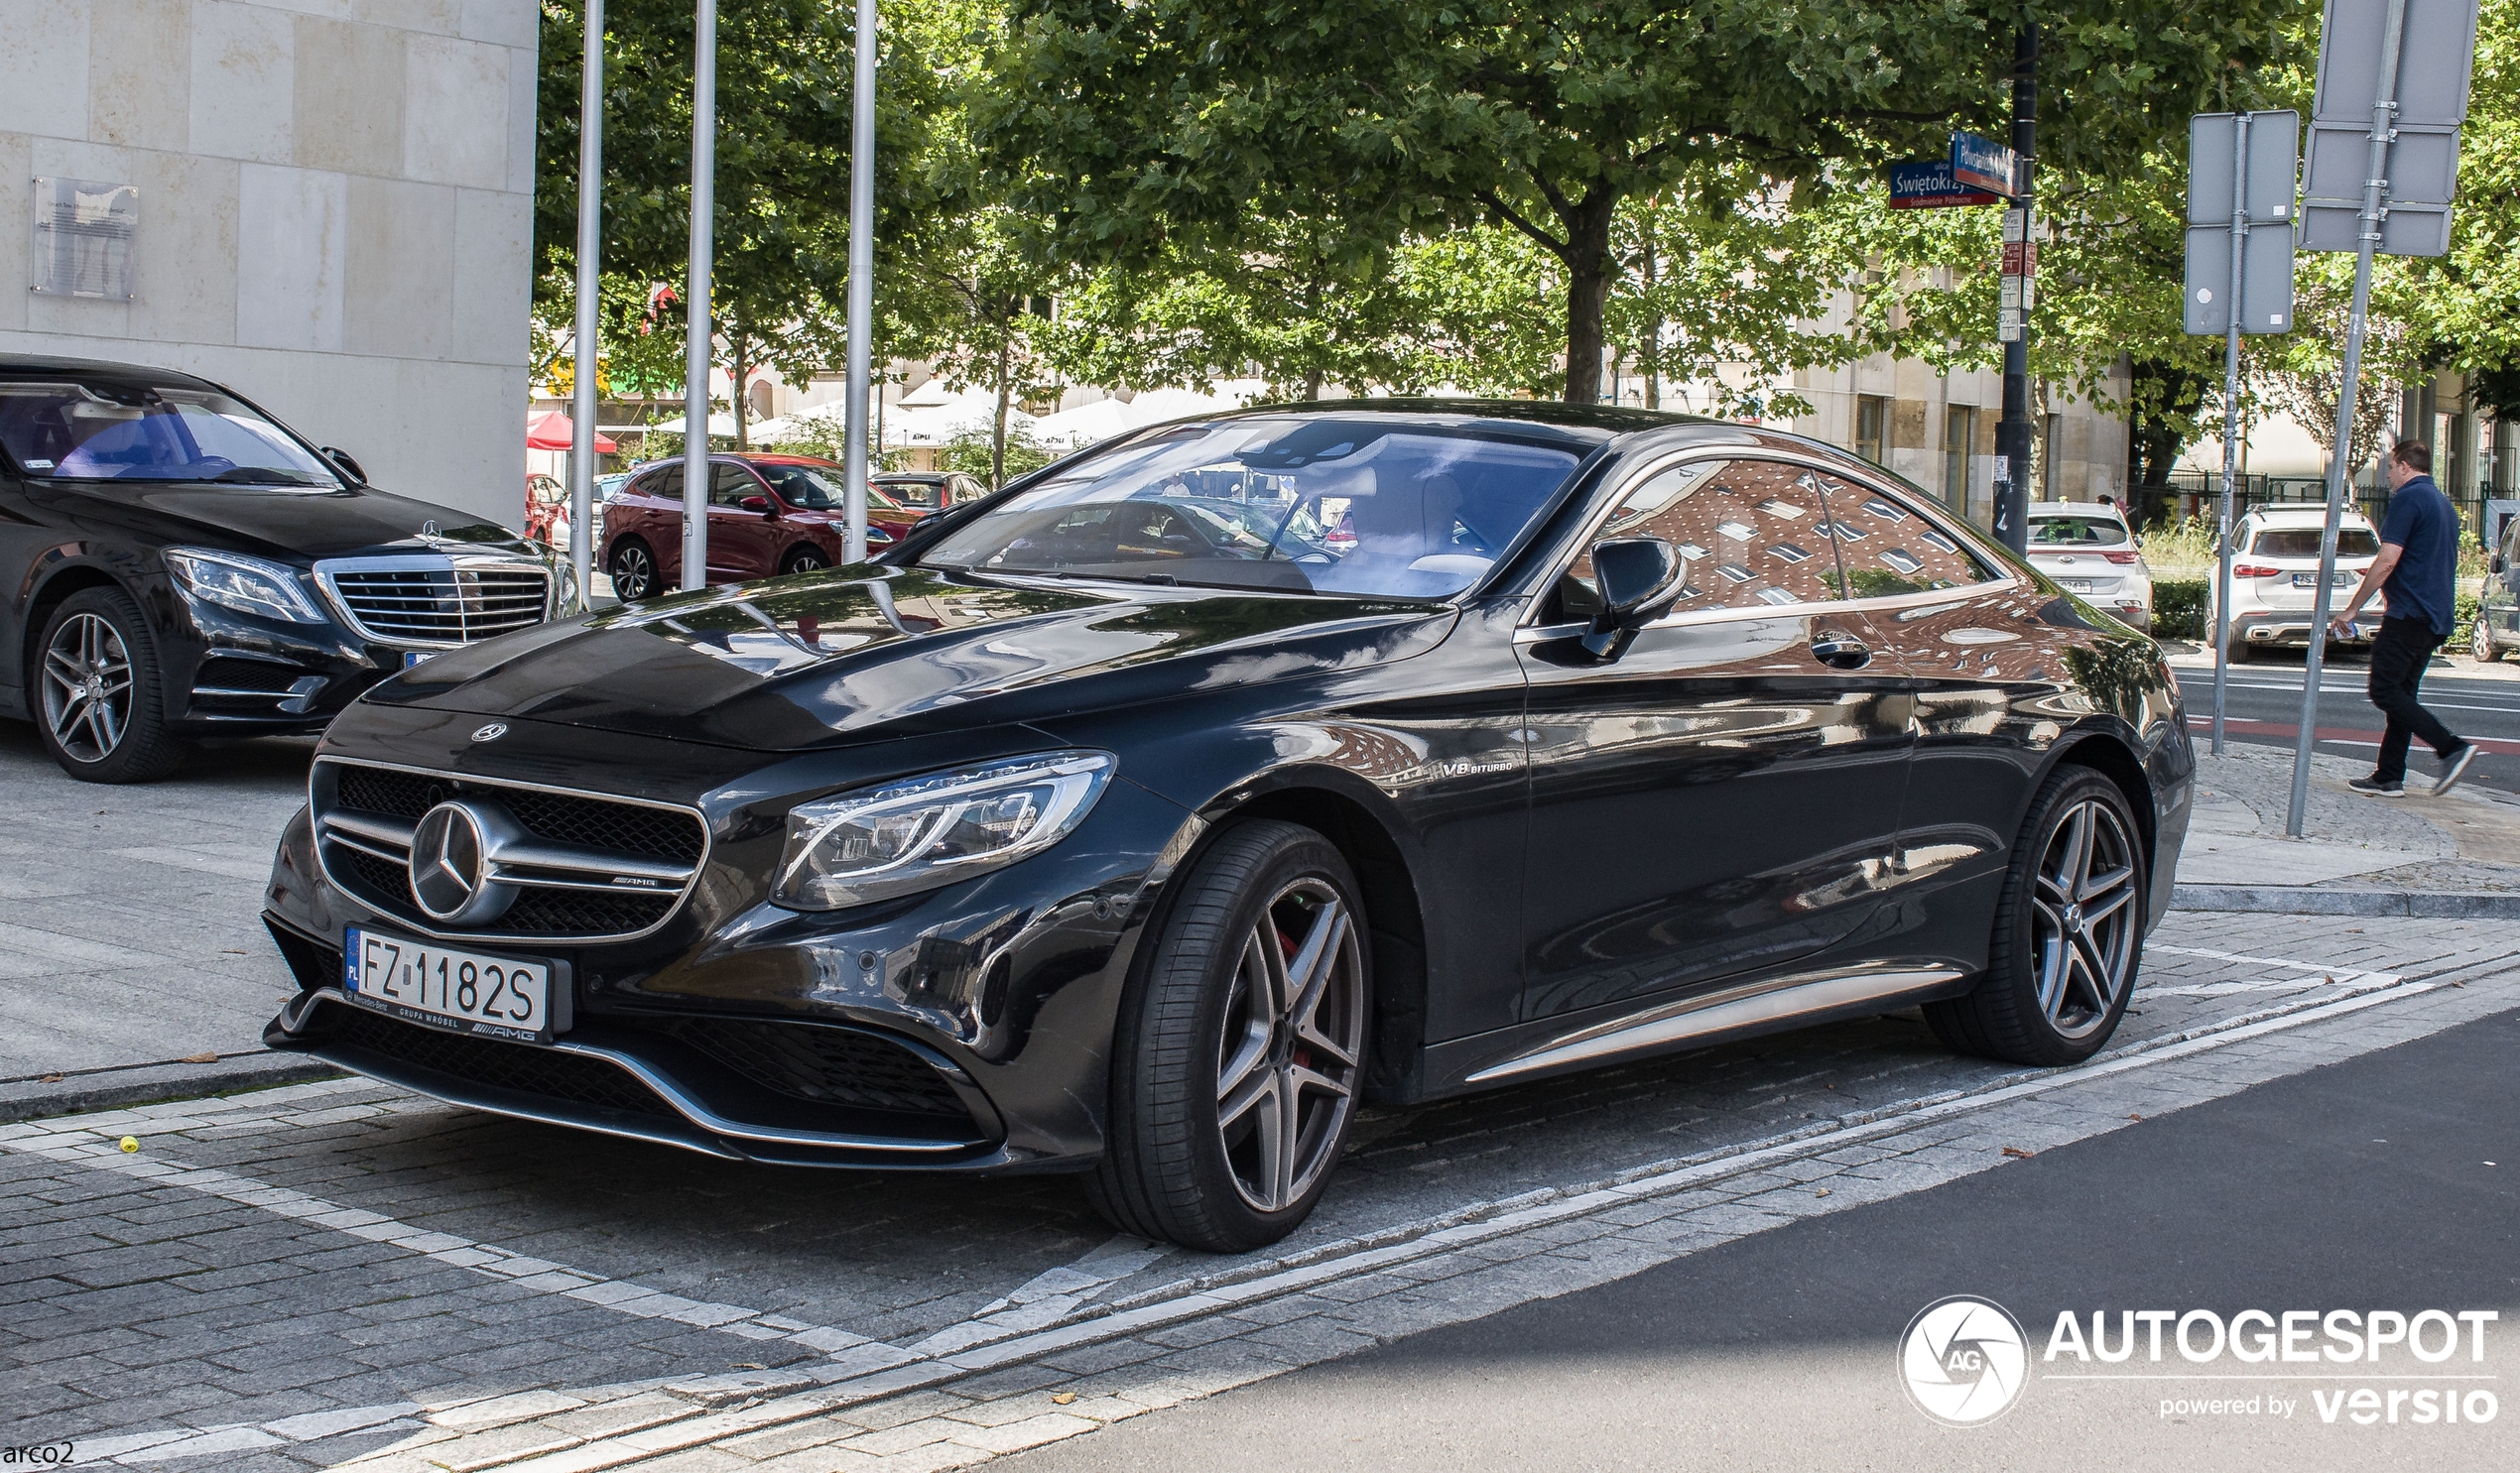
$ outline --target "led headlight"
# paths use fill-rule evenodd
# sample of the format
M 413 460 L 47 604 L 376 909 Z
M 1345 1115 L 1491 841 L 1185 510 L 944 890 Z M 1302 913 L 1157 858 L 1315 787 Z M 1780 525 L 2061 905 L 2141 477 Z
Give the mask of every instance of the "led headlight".
M 1079 750 L 1039 754 L 903 780 L 799 805 L 789 815 L 787 845 L 773 897 L 777 904 L 802 911 L 837 909 L 934 889 L 1012 864 L 1057 843 L 1080 823 L 1109 782 L 1117 761 L 1109 753 Z
M 244 614 L 293 622 L 322 623 L 325 618 L 300 585 L 295 570 L 278 563 L 234 553 L 194 549 L 169 549 L 162 554 L 179 587 L 187 597 Z

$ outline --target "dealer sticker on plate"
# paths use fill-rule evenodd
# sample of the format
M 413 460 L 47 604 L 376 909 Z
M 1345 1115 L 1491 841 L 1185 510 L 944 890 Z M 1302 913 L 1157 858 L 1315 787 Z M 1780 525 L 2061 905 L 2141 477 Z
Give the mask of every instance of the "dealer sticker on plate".
M 553 962 L 490 955 L 352 927 L 346 933 L 344 990 L 354 1002 L 409 1022 L 520 1041 L 548 1042 L 554 1033 L 552 995 Z

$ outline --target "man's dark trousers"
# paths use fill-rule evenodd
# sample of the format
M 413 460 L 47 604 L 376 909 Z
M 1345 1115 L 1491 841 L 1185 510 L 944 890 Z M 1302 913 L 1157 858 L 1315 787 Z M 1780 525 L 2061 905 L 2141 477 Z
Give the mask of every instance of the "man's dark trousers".
M 2418 691 L 2430 657 L 2443 642 L 2426 618 L 2390 617 L 2382 621 L 2371 650 L 2368 682 L 2369 700 L 2388 717 L 2374 776 L 2382 782 L 2403 782 L 2411 738 L 2419 737 L 2444 757 L 2457 750 L 2460 740 L 2419 702 Z

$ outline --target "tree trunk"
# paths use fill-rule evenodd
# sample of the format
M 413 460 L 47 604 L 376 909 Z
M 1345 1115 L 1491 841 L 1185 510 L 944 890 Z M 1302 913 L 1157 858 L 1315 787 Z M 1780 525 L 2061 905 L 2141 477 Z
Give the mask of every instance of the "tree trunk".
M 738 330 L 727 333 L 733 372 L 731 397 L 734 428 L 734 447 L 739 453 L 748 450 L 748 403 L 747 366 L 744 334 Z
M 1567 245 L 1562 257 L 1568 276 L 1565 403 L 1594 404 L 1600 401 L 1604 314 L 1610 287 L 1610 229 L 1617 200 L 1616 193 L 1598 186 L 1590 196 L 1561 212 L 1561 219 L 1567 230 Z
M 1007 336 L 1002 336 L 997 352 L 995 370 L 995 401 L 992 447 L 991 488 L 995 489 L 1004 485 L 1007 431 L 1011 372 L 1010 367 L 1012 318 L 1010 313 Z
M 1320 402 L 1323 383 L 1323 371 L 1317 366 L 1306 370 L 1306 398 L 1308 402 Z
M 1659 409 L 1661 372 L 1660 337 L 1662 322 L 1658 308 L 1649 307 L 1642 349 L 1642 364 L 1644 372 L 1644 406 L 1650 410 Z M 1649 304 L 1656 301 L 1657 279 L 1657 258 L 1654 244 L 1649 236 L 1644 246 L 1642 265 L 1643 283 Z

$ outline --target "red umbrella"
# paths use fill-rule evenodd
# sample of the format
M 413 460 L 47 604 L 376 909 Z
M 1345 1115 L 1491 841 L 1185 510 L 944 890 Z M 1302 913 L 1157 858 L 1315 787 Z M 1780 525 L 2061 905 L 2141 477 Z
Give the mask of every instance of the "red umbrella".
M 527 444 L 529 449 L 567 451 L 573 448 L 573 423 L 564 412 L 550 411 L 529 419 Z M 616 453 L 619 446 L 613 441 L 597 432 L 592 446 L 597 453 Z

